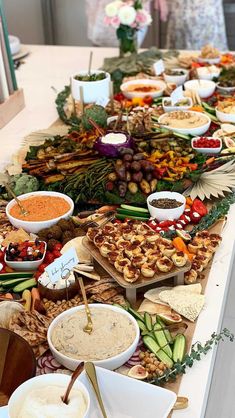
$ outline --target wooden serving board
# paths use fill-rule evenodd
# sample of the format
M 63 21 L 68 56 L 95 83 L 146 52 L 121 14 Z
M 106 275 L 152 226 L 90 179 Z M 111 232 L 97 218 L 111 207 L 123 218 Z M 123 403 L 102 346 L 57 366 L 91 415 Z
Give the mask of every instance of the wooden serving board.
M 136 289 L 151 285 L 158 282 L 174 277 L 176 277 L 175 284 L 184 284 L 184 273 L 191 269 L 191 264 L 188 260 L 184 267 L 180 268 L 174 267 L 169 273 L 165 273 L 157 274 L 151 278 L 145 278 L 142 274 L 137 281 L 133 283 L 129 283 L 126 281 L 121 273 L 117 271 L 113 265 L 109 263 L 107 259 L 101 255 L 97 247 L 86 237 L 83 237 L 82 243 L 92 256 L 107 272 L 120 286 L 126 288 L 126 295 L 128 300 L 132 303 L 136 303 Z

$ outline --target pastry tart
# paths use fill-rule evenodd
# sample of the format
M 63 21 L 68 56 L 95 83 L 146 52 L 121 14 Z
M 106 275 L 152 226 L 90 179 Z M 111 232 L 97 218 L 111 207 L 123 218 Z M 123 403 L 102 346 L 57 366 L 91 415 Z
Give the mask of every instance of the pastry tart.
M 114 224 L 108 223 L 110 224 L 106 224 L 102 229 L 102 233 L 105 235 L 110 235 L 108 234 L 113 233 L 117 231 L 117 229 Z
M 140 255 L 134 256 L 131 261 L 132 265 L 135 267 L 139 268 L 145 263 L 148 261 L 147 257 L 142 254 Z
M 103 235 L 102 234 L 101 230 L 94 238 L 94 243 L 98 248 L 102 246 L 106 241 L 107 243 L 107 238 Z
M 185 266 L 185 263 L 186 265 L 188 259 L 186 253 L 185 255 L 182 251 L 178 251 L 174 253 L 171 257 L 171 258 L 173 262 L 176 267 L 181 267 Z
M 142 247 L 142 251 L 146 253 L 148 252 L 146 251 L 153 250 L 155 251 L 157 248 L 157 247 L 154 243 L 146 242 Z
M 192 263 L 192 266 L 191 266 L 193 270 L 194 270 L 198 273 L 201 273 L 202 272 L 204 268 L 202 264 L 201 264 L 199 260 L 195 259 L 194 259 Z
M 154 265 L 149 263 L 144 263 L 141 267 L 141 273 L 144 277 L 148 278 L 152 278 L 154 276 L 155 272 Z
M 127 257 L 131 258 L 137 255 L 141 254 L 141 247 L 137 244 L 133 244 L 129 242 L 129 244 L 125 249 L 125 251 L 124 249 L 126 256 L 127 254 Z
M 193 240 L 192 242 L 188 244 L 188 248 L 189 252 L 193 254 L 197 254 L 198 250 L 200 250 L 200 248 L 204 245 L 201 243 L 196 242 Z
M 162 254 L 165 256 L 170 257 L 176 252 L 176 248 L 171 244 L 163 246 L 162 250 Z
M 123 273 L 124 267 L 128 265 L 130 266 L 131 265 L 131 261 L 127 258 L 125 258 L 121 256 L 119 257 L 118 257 L 114 263 L 114 266 L 118 272 Z
M 127 282 L 133 283 L 133 282 L 137 281 L 140 276 L 140 270 L 137 268 L 131 265 L 126 265 L 123 270 L 123 274 L 124 278 Z
M 160 238 L 160 235 L 158 234 L 152 233 L 154 234 L 146 234 L 145 237 L 146 241 L 150 243 L 157 243 Z
M 123 256 L 123 255 L 122 251 L 118 250 L 113 250 L 115 251 L 111 251 L 109 252 L 107 258 L 108 256 L 108 261 L 112 264 L 114 264 L 117 259 Z
M 198 275 L 197 271 L 196 271 L 193 269 L 191 269 L 191 270 L 186 273 L 185 272 L 184 278 L 185 284 L 192 284 L 196 283 Z
M 133 235 L 134 235 L 132 230 L 128 227 L 127 229 L 122 232 L 122 235 L 123 239 L 130 241 L 132 239 Z
M 109 253 L 110 252 L 116 250 L 116 246 L 113 244 L 106 242 L 100 246 L 99 249 L 100 253 L 103 257 L 107 257 Z
M 148 262 L 151 263 L 156 263 L 157 259 L 158 259 L 162 257 L 162 253 L 157 248 L 153 250 L 148 250 L 145 255 L 148 257 Z
M 130 241 L 132 242 L 130 243 L 135 243 L 139 242 L 139 245 L 143 245 L 145 242 L 145 236 L 140 234 L 136 234 L 138 235 L 133 235 L 133 236 Z
M 137 224 L 136 231 L 138 234 L 143 234 L 151 232 L 151 230 L 149 226 L 143 223 L 140 223 L 138 226 Z
M 167 273 L 171 270 L 173 266 L 173 262 L 167 257 L 165 256 L 163 256 L 157 260 L 156 263 L 157 268 L 162 272 Z
M 124 249 L 128 247 L 130 243 L 130 242 L 121 238 L 116 241 L 116 245 L 118 249 Z
M 99 232 L 100 234 L 100 232 L 99 228 L 95 227 L 92 228 L 91 226 L 90 229 L 89 227 L 86 234 L 86 238 L 87 237 L 89 241 L 93 242 L 95 237 Z

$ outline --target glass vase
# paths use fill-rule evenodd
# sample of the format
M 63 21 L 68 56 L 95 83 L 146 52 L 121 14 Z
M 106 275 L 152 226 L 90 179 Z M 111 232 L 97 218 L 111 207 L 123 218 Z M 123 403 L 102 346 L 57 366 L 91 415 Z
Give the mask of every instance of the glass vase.
M 131 28 L 130 26 L 124 25 L 120 25 L 118 29 L 117 30 L 117 37 L 119 41 L 119 56 L 122 57 L 127 57 L 137 53 L 138 51 L 137 32 L 136 28 Z

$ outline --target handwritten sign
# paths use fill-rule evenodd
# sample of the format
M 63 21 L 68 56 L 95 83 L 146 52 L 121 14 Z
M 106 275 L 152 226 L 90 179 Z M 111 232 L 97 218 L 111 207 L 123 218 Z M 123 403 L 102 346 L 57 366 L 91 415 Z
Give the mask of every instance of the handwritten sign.
M 172 92 L 170 97 L 171 97 L 172 106 L 173 105 L 177 104 L 176 103 L 184 98 L 183 91 L 183 90 L 182 86 L 177 87 L 173 92 Z
M 52 263 L 45 268 L 46 273 L 47 272 L 52 283 L 55 283 L 62 278 L 65 278 L 68 274 L 78 263 L 79 262 L 75 248 L 70 248 L 69 250 L 65 252 L 62 256 L 58 258 Z
M 153 64 L 154 71 L 156 75 L 160 75 L 164 72 L 165 68 L 164 67 L 164 63 L 162 59 L 159 60 Z

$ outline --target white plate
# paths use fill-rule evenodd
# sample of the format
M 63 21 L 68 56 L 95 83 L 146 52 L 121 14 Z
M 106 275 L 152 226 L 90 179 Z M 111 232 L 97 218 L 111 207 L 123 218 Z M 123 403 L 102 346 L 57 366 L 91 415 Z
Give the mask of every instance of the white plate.
M 136 380 L 108 370 L 96 367 L 96 369 L 100 390 L 108 418 L 154 418 L 167 418 L 169 413 L 173 406 L 176 400 L 176 396 L 174 392 L 143 382 Z M 92 388 L 84 371 L 77 380 L 81 381 L 85 385 L 90 395 L 91 404 L 90 405 L 89 418 L 103 418 Z M 9 418 L 6 407 L 0 409 L 0 418 Z
M 0 407 L 0 418 L 9 418 L 8 409 L 8 407 L 6 406 L 2 406 L 4 407 Z

